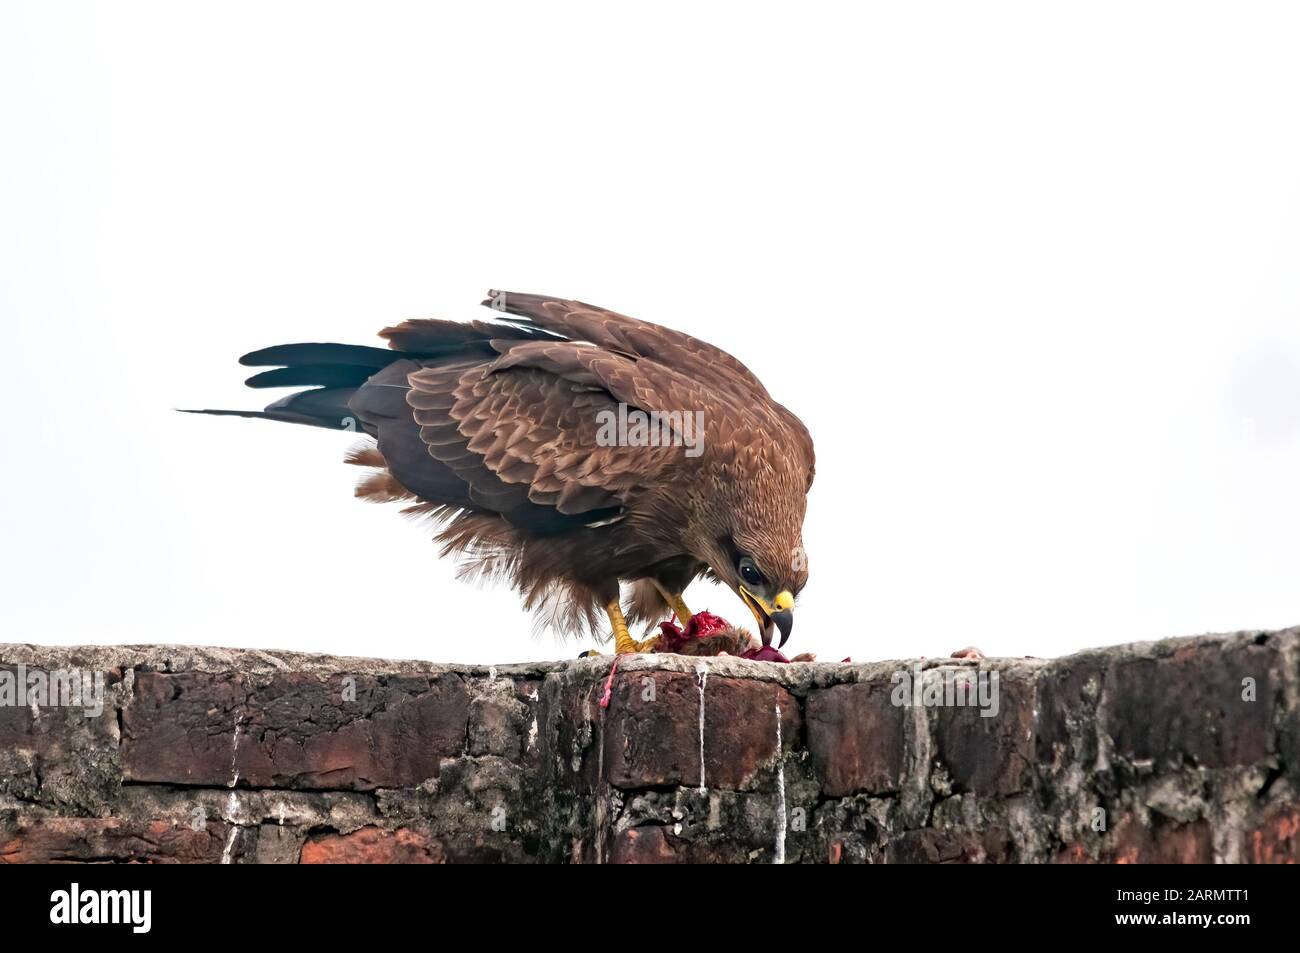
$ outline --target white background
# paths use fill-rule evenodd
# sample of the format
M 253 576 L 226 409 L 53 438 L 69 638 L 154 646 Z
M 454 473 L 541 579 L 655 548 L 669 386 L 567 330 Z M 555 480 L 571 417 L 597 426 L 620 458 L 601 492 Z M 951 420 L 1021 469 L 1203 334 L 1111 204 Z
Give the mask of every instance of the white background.
M 819 459 L 805 530 L 812 574 L 789 647 L 859 660 L 943 654 L 972 642 L 989 653 L 1049 655 L 1125 640 L 1300 623 L 1300 24 L 1288 5 L 1195 3 L 766 5 L 124 3 L 5 3 L 0 14 L 0 311 L 3 318 L 0 639 L 42 642 L 174 641 L 487 662 L 570 656 L 587 645 L 534 640 L 512 594 L 459 584 L 421 526 L 353 498 L 346 435 L 261 422 L 178 415 L 171 407 L 258 407 L 269 394 L 244 390 L 238 354 L 297 339 L 372 343 L 377 329 L 413 316 L 474 317 L 487 287 L 571 296 L 689 331 L 738 355 L 810 426 Z M 731 593 L 698 583 L 687 600 L 742 622 L 749 615 Z

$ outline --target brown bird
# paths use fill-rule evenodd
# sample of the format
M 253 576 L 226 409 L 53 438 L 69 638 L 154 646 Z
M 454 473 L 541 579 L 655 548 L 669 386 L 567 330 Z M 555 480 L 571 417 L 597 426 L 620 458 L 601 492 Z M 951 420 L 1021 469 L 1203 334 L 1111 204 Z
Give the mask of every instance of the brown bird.
M 357 487 L 357 496 L 376 501 L 407 501 L 406 512 L 437 518 L 442 554 L 462 557 L 461 574 L 507 578 L 522 595 L 527 609 L 540 610 L 542 622 L 565 631 L 597 630 L 600 609 L 607 615 L 618 653 L 649 650 L 656 639 L 639 642 L 630 636 L 628 622 L 654 623 L 673 611 L 685 624 L 691 618 L 681 593 L 698 576 L 727 584 L 750 608 L 765 646 L 777 629 L 783 646 L 791 631 L 793 602 L 808 579 L 801 529 L 814 472 L 813 442 L 799 419 L 772 399 L 756 377 L 730 354 L 686 334 L 575 301 L 492 291 L 484 303 L 500 313 L 495 321 L 410 320 L 381 332 L 390 348 L 318 343 L 280 345 L 244 355 L 243 365 L 273 367 L 246 380 L 250 387 L 309 386 L 257 411 L 204 410 L 191 412 L 245 416 L 363 432 L 374 439 L 349 453 L 349 462 L 374 469 Z M 621 582 L 629 583 L 627 602 L 621 601 Z

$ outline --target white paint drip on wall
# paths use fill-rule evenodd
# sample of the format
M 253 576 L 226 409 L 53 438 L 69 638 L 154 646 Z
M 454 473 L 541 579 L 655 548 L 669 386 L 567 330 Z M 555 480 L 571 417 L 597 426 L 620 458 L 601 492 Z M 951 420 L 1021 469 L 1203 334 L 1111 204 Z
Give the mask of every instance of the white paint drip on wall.
M 242 712 L 237 714 L 234 732 L 232 739 L 231 774 L 231 779 L 228 783 L 228 787 L 233 789 L 236 786 L 239 779 L 239 774 L 237 766 L 237 755 L 243 716 Z
M 232 825 L 224 848 L 221 863 L 226 866 L 232 862 L 232 852 L 235 838 L 239 829 L 236 825 Z
M 698 723 L 700 772 L 699 791 L 702 795 L 706 790 L 705 750 L 705 691 L 708 674 L 708 666 L 702 661 L 697 664 L 696 669 L 699 693 L 699 708 Z
M 608 786 L 604 781 L 604 745 L 603 740 L 604 708 L 599 710 L 599 721 L 595 728 L 595 742 L 597 746 L 597 772 L 598 786 L 596 790 L 595 815 L 595 848 L 597 865 L 604 865 L 604 836 L 607 808 Z M 590 726 L 590 697 L 584 699 L 584 716 Z
M 235 839 L 239 829 L 236 823 L 236 815 L 238 811 L 238 800 L 234 789 L 237 785 L 239 778 L 239 773 L 237 765 L 237 756 L 243 717 L 243 712 L 238 712 L 236 718 L 235 727 L 232 739 L 231 770 L 231 777 L 227 786 L 231 789 L 226 809 L 227 819 L 231 826 L 223 851 L 221 864 L 230 864 L 232 860 L 232 853 Z
M 776 726 L 777 777 L 776 840 L 773 864 L 785 864 L 785 846 L 787 819 L 781 714 L 781 708 L 778 700 L 775 706 Z
M 536 747 L 536 743 L 539 732 L 538 717 L 536 713 L 536 703 L 538 700 L 539 694 L 537 689 L 533 688 L 528 697 L 534 704 L 534 713 L 530 725 L 528 735 L 528 750 L 532 750 Z
M 221 864 L 231 864 L 234 842 L 239 829 L 236 820 L 239 805 L 235 791 L 231 790 L 227 803 L 226 818 L 231 827 L 222 853 Z

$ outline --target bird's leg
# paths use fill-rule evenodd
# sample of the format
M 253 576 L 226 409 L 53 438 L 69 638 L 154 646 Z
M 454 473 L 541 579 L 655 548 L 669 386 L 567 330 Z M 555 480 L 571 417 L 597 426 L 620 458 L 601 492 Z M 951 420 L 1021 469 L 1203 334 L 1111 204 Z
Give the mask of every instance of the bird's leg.
M 618 599 L 616 598 L 605 606 L 612 628 L 614 636 L 616 654 L 625 654 L 649 651 L 659 639 L 655 636 L 640 642 L 634 640 L 631 636 Z
M 683 628 L 688 625 L 692 617 L 692 613 L 685 604 L 681 594 L 673 593 L 657 580 L 651 580 L 673 613 L 677 616 L 680 623 Z

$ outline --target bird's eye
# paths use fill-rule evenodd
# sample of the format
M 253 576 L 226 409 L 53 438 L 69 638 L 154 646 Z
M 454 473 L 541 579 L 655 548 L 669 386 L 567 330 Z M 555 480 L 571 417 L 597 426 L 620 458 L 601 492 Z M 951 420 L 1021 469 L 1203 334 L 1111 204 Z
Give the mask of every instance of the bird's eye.
M 747 585 L 754 586 L 758 586 L 763 584 L 764 578 L 757 568 L 753 560 L 750 557 L 746 556 L 741 558 L 738 564 L 738 570 L 742 579 Z

